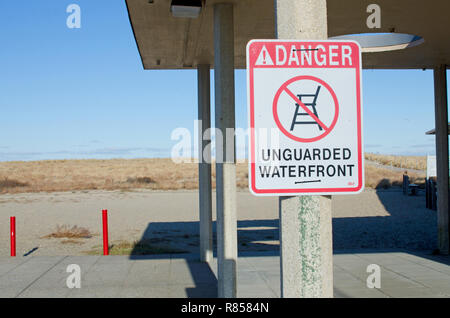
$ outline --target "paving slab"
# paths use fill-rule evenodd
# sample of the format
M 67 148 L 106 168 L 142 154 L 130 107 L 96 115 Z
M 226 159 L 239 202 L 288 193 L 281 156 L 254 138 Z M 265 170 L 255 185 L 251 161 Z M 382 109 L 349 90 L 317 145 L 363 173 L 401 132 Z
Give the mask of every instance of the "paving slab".
M 198 254 L 168 254 L 166 255 L 140 256 L 52 256 L 0 257 L 0 297 L 146 297 L 150 298 L 167 297 L 217 297 L 217 258 L 213 259 L 210 264 L 198 262 Z M 361 297 L 368 298 L 399 297 L 450 297 L 450 260 L 448 256 L 443 256 L 403 251 L 362 251 L 338 251 L 334 256 L 334 297 Z M 266 298 L 280 297 L 279 256 L 274 252 L 239 256 L 237 266 L 237 279 L 238 297 L 259 298 Z M 66 281 L 68 276 L 67 267 L 71 264 L 78 264 L 81 270 L 81 288 L 67 288 Z M 378 264 L 381 270 L 381 288 L 368 288 L 366 281 L 369 274 L 366 270 L 369 264 Z

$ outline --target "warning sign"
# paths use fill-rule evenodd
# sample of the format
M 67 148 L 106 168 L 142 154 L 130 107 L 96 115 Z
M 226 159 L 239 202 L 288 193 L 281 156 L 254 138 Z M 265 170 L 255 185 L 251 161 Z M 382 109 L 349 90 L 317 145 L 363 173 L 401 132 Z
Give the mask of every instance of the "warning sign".
M 352 41 L 297 41 L 275 40 L 253 40 L 247 44 L 247 80 L 250 136 L 249 185 L 251 191 L 257 195 L 331 194 L 358 193 L 362 191 L 364 183 L 362 136 L 361 69 L 361 56 L 359 44 Z
M 262 65 L 273 65 L 273 62 L 265 46 L 263 46 L 260 53 L 258 58 L 255 63 L 255 65 L 259 66 Z

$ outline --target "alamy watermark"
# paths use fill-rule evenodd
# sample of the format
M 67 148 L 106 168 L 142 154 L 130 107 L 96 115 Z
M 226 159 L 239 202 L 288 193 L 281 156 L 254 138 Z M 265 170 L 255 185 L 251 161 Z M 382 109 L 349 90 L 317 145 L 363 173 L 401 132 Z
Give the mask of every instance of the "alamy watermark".
M 381 288 L 381 269 L 379 265 L 375 264 L 371 264 L 367 266 L 366 271 L 366 272 L 371 274 L 367 276 L 366 282 L 367 288 L 374 289 L 372 288 L 377 288 L 377 289 Z
M 66 278 L 66 286 L 70 289 L 77 288 L 77 289 L 81 288 L 81 269 L 79 265 L 77 264 L 71 264 L 67 266 L 66 271 L 66 272 L 71 274 Z
M 366 12 L 371 14 L 367 17 L 366 23 L 367 27 L 371 29 L 377 28 L 381 28 L 381 7 L 377 4 L 371 4 L 367 6 Z
M 81 27 L 81 9 L 79 5 L 75 4 L 69 4 L 66 9 L 66 13 L 70 13 L 69 14 L 66 20 L 66 26 L 71 29 L 77 28 L 76 29 L 82 28 Z
M 280 133 L 278 129 L 274 128 L 267 129 L 267 128 L 256 129 L 250 128 L 245 129 L 241 128 L 227 128 L 223 130 L 216 128 L 203 129 L 203 125 L 201 120 L 195 120 L 194 125 L 193 134 L 188 128 L 180 127 L 173 130 L 171 134 L 171 139 L 177 143 L 171 148 L 171 158 L 174 163 L 221 163 L 232 162 L 243 163 L 253 158 L 247 158 L 246 149 L 252 133 L 256 144 L 264 147 L 279 148 L 280 144 Z M 279 161 L 275 159 L 270 162 L 275 165 L 280 162 Z M 262 157 L 254 158 L 256 161 Z M 264 154 L 257 154 L 258 157 Z

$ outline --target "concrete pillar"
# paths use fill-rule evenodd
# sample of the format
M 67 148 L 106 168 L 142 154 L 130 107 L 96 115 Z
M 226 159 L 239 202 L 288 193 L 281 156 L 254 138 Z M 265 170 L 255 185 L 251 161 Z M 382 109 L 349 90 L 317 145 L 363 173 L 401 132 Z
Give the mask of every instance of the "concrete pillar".
M 218 296 L 227 298 L 236 297 L 236 278 L 237 244 L 236 197 L 236 172 L 234 139 L 235 119 L 234 56 L 233 4 L 228 3 L 214 4 L 214 41 L 215 85 L 215 118 L 216 128 L 222 132 L 223 139 L 216 132 L 216 187 L 217 237 L 218 279 Z
M 212 197 L 211 174 L 211 150 L 208 144 L 211 138 L 210 129 L 211 125 L 210 102 L 210 64 L 200 64 L 197 66 L 198 84 L 198 115 L 199 125 L 198 130 L 199 140 L 198 144 L 199 156 L 199 202 L 200 236 L 200 260 L 203 262 L 210 262 L 213 256 L 212 223 Z
M 449 202 L 448 198 L 449 194 L 449 164 L 448 141 L 448 116 L 447 93 L 446 64 L 434 68 L 435 111 L 435 122 L 436 144 L 437 176 L 437 205 L 438 227 L 438 247 L 441 254 L 449 254 L 450 250 L 449 243 Z
M 333 297 L 332 229 L 331 196 L 300 196 L 298 197 L 280 197 L 279 201 L 280 233 L 281 297 Z M 275 0 L 277 39 L 327 39 L 327 19 L 326 0 Z

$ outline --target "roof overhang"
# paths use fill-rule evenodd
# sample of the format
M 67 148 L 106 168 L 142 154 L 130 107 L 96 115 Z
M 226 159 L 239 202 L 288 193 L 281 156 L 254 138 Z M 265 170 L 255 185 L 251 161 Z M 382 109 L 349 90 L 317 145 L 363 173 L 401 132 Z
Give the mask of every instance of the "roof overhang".
M 434 135 L 436 134 L 435 129 L 432 129 L 426 132 L 424 133 L 427 135 Z M 448 125 L 448 134 L 450 134 L 450 122 Z
M 443 64 L 450 65 L 450 19 L 448 15 L 450 11 L 450 0 L 425 1 L 421 0 L 377 0 L 376 2 L 381 8 L 381 29 L 369 29 L 365 23 L 370 13 L 366 12 L 367 7 L 374 0 L 327 0 L 328 17 L 328 33 L 329 37 L 351 34 L 366 33 L 387 33 L 391 32 L 417 35 L 424 39 L 423 44 L 394 51 L 363 53 L 363 67 L 371 69 L 424 69 Z M 149 69 L 193 69 L 199 64 L 214 64 L 213 28 L 213 5 L 224 0 L 206 0 L 198 18 L 174 18 L 170 11 L 171 0 L 153 0 L 153 4 L 146 0 L 126 0 L 129 16 L 144 68 Z M 241 69 L 246 67 L 245 50 L 247 42 L 252 39 L 275 39 L 275 23 L 274 0 L 228 0 L 234 4 L 235 60 L 235 67 Z

